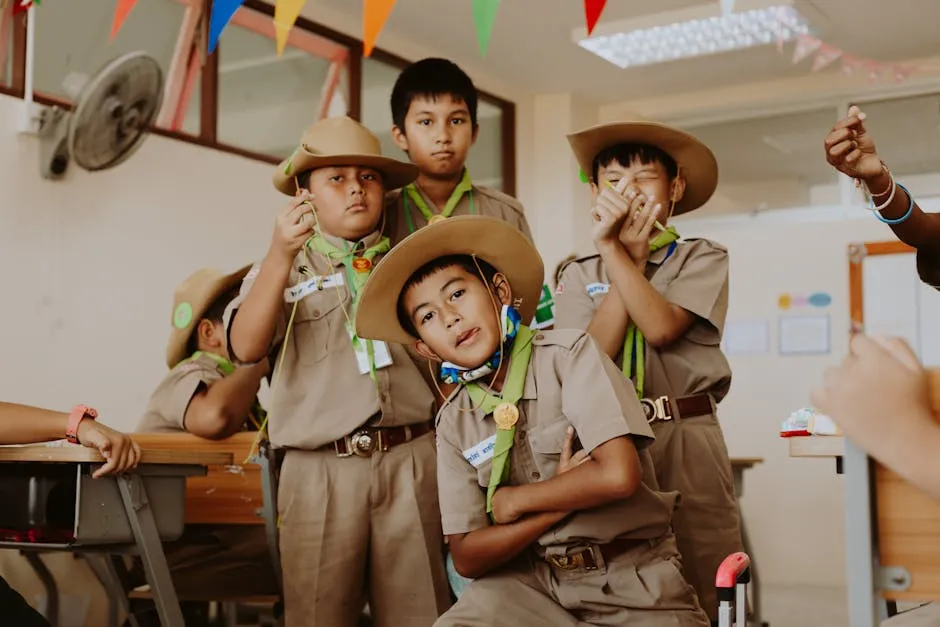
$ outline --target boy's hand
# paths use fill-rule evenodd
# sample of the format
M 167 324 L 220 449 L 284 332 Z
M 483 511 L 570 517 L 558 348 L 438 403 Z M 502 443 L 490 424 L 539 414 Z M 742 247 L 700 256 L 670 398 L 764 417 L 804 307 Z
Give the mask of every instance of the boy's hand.
M 315 224 L 314 214 L 309 203 L 314 197 L 310 192 L 304 189 L 298 191 L 294 198 L 288 204 L 277 216 L 269 254 L 289 262 L 293 260 L 313 231 Z
M 624 223 L 619 236 L 620 241 L 635 264 L 640 265 L 645 264 L 650 255 L 650 235 L 661 212 L 662 204 L 655 203 L 653 198 L 645 201 L 640 210 L 632 212 L 630 216 Z M 641 196 L 646 199 L 638 189 L 630 188 L 627 193 L 629 199 L 632 192 L 636 195 L 632 197 L 638 200 Z
M 567 430 L 566 436 L 560 456 L 558 466 L 556 470 L 556 475 L 563 474 L 584 463 L 591 460 L 590 454 L 584 449 L 580 450 L 572 455 L 573 443 L 576 436 L 573 426 L 569 426 Z
M 826 158 L 828 163 L 847 176 L 858 179 L 867 180 L 875 178 L 883 172 L 883 166 L 877 154 L 874 142 L 864 125 L 865 116 L 856 105 L 849 108 L 848 116 L 836 123 L 825 139 Z
M 605 186 L 601 188 L 592 211 L 593 222 L 592 229 L 592 238 L 596 247 L 600 249 L 611 244 L 619 244 L 618 238 L 623 224 L 630 214 L 631 202 L 624 198 L 622 194 L 627 185 L 627 178 L 619 180 L 614 190 Z
M 138 444 L 125 434 L 114 430 L 94 420 L 84 419 L 79 424 L 77 435 L 79 440 L 84 447 L 97 449 L 107 462 L 92 474 L 94 478 L 110 474 L 120 474 L 136 467 L 140 460 L 141 452 Z
M 827 370 L 824 386 L 813 391 L 811 399 L 814 406 L 834 419 L 849 438 L 868 451 L 883 447 L 896 434 L 916 432 L 922 426 L 929 426 L 931 417 L 926 376 L 911 348 L 902 339 L 872 337 L 857 335 L 851 340 L 850 353 L 840 366 Z

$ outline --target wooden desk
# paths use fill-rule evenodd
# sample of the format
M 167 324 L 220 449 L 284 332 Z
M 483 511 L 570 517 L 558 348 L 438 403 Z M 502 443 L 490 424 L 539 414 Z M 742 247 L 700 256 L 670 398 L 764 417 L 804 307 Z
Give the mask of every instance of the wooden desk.
M 744 473 L 755 466 L 764 463 L 764 458 L 746 457 L 731 459 L 735 487 L 735 495 L 739 505 L 741 531 L 744 550 L 751 559 L 751 617 L 754 623 L 759 626 L 763 625 L 761 606 L 761 592 L 757 564 L 747 528 L 743 511 L 740 507 L 740 499 L 744 492 Z
M 188 476 L 204 475 L 208 466 L 232 463 L 232 454 L 186 450 L 157 450 L 144 448 L 140 465 L 133 471 L 124 475 L 91 479 L 91 471 L 105 461 L 95 450 L 75 445 L 57 443 L 53 445 L 39 445 L 0 447 L 0 484 L 11 491 L 28 486 L 30 514 L 41 514 L 44 523 L 46 500 L 55 488 L 63 491 L 56 496 L 56 507 L 64 505 L 61 499 L 65 494 L 74 500 L 65 512 L 73 523 L 72 540 L 37 543 L 13 540 L 0 542 L 0 547 L 29 552 L 59 550 L 81 553 L 113 554 L 130 551 L 140 554 L 161 622 L 166 627 L 185 627 L 160 540 L 173 540 L 181 534 L 185 509 L 185 483 Z M 57 616 L 54 589 L 49 596 L 49 620 L 55 626 Z M 31 561 L 35 565 L 38 556 L 33 555 Z

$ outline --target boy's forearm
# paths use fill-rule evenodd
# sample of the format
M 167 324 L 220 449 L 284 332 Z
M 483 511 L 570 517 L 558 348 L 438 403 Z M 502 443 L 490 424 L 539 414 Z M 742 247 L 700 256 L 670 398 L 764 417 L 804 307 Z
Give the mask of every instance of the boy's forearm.
M 283 304 L 284 294 L 290 274 L 291 261 L 269 255 L 262 262 L 257 276 L 252 284 L 246 297 L 239 307 L 231 323 L 230 337 L 231 351 L 237 360 L 248 363 L 258 362 L 268 354 Z
M 940 249 L 940 214 L 929 214 L 922 211 L 915 201 L 910 217 L 901 223 L 889 226 L 902 242 L 916 248 Z M 906 214 L 913 198 L 908 196 L 902 189 L 898 188 L 891 203 L 880 212 L 883 217 L 890 220 L 901 218 Z M 883 171 L 878 175 L 866 181 L 866 185 L 870 191 L 880 192 L 891 189 L 891 179 L 887 173 Z M 874 198 L 876 205 L 879 205 L 887 200 L 886 195 Z
M 486 574 L 510 561 L 533 545 L 540 537 L 567 516 L 567 512 L 549 512 L 528 516 L 509 524 L 495 525 L 476 530 L 465 535 L 458 540 L 451 540 L 451 551 L 455 567 L 462 576 L 470 578 L 477 578 Z
M 629 317 L 615 286 L 611 285 L 608 292 L 605 296 L 590 322 L 586 331 L 598 344 L 601 348 L 611 359 L 615 358 L 623 348 Z
M 228 437 L 240 431 L 256 400 L 261 380 L 268 372 L 268 365 L 265 360 L 253 366 L 238 368 L 231 375 L 227 376 L 211 385 L 205 394 L 210 401 L 209 406 L 216 408 L 216 427 L 213 433 L 206 436 L 220 439 Z
M 64 438 L 68 423 L 68 413 L 61 412 L 17 404 L 0 402 L 0 444 L 26 444 L 56 440 Z

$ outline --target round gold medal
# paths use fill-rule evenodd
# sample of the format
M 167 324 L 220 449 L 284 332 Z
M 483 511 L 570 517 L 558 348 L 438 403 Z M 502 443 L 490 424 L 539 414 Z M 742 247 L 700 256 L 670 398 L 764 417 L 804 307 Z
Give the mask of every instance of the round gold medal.
M 428 220 L 428 224 L 434 224 L 442 221 L 447 219 L 446 217 L 440 214 L 435 214 L 437 215 L 434 215 Z
M 519 411 L 515 405 L 508 403 L 502 403 L 495 408 L 493 412 L 493 416 L 498 428 L 504 430 L 509 430 L 515 425 L 519 417 Z

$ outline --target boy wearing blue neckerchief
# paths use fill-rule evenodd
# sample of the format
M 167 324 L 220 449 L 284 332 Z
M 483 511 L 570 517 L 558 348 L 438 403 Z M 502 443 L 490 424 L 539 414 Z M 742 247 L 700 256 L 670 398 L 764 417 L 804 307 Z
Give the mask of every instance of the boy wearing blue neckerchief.
M 648 121 L 599 125 L 568 136 L 571 147 L 584 174 L 591 180 L 593 228 L 592 233 L 597 253 L 576 259 L 565 268 L 556 291 L 558 325 L 587 330 L 635 387 L 657 439 L 651 452 L 660 488 L 679 491 L 682 499 L 674 523 L 685 576 L 692 583 L 713 622 L 717 621 L 716 571 L 726 556 L 742 549 L 741 529 L 730 460 L 715 408 L 730 389 L 731 369 L 719 345 L 728 305 L 728 253 L 724 247 L 706 239 L 682 239 L 668 221 L 673 216 L 691 211 L 706 203 L 716 189 L 718 174 L 716 158 L 704 144 L 681 130 Z
M 703 627 L 709 625 L 691 586 L 681 576 L 671 522 L 677 494 L 658 492 L 648 448 L 653 436 L 634 391 L 587 333 L 569 330 L 534 331 L 520 322 L 531 319 L 542 285 L 544 268 L 538 253 L 522 234 L 497 218 L 463 216 L 433 224 L 411 235 L 384 257 L 363 289 L 356 319 L 357 334 L 364 337 L 411 344 L 425 358 L 446 363 L 441 376 L 458 384 L 437 416 L 438 485 L 442 522 L 457 573 L 474 580 L 464 589 L 456 605 L 439 619 L 438 626 L 601 625 L 641 623 L 650 627 Z

